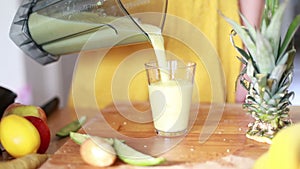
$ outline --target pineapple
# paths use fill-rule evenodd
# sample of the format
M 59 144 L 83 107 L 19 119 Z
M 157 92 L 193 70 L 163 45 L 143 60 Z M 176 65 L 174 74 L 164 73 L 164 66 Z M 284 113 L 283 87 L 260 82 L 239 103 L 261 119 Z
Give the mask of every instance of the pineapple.
M 278 0 L 266 0 L 264 11 L 260 28 L 254 28 L 241 13 L 241 17 L 245 24 L 245 28 L 229 18 L 223 16 L 228 23 L 233 27 L 230 37 L 232 43 L 236 50 L 240 53 L 241 57 L 237 57 L 245 66 L 237 79 L 248 92 L 243 106 L 254 119 L 255 120 L 248 125 L 247 137 L 258 141 L 270 143 L 272 139 L 278 131 L 292 124 L 289 114 L 290 99 L 294 94 L 294 92 L 288 90 L 293 78 L 293 64 L 296 51 L 293 44 L 293 37 L 300 24 L 300 15 L 296 16 L 290 25 L 283 39 L 281 36 L 281 29 L 284 11 L 288 2 L 286 1 L 281 4 L 280 5 Z M 239 36 L 245 46 L 246 50 L 243 49 L 235 45 L 234 40 L 235 35 Z

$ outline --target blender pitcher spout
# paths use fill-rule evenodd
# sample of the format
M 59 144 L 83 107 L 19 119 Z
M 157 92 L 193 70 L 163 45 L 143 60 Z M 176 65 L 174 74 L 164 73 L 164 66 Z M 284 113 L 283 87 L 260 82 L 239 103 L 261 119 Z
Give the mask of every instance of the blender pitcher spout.
M 145 42 L 149 41 L 148 35 L 141 25 L 146 24 L 153 25 L 162 30 L 166 16 L 167 4 L 167 0 L 24 0 L 18 10 L 15 16 L 10 29 L 10 37 L 15 44 L 27 55 L 39 63 L 44 65 L 58 60 L 60 56 L 72 53 L 77 53 L 83 50 L 89 50 L 101 48 L 106 48 L 121 45 L 125 45 Z M 98 35 L 92 39 L 97 40 L 95 44 L 90 47 L 84 46 L 91 36 Z M 156 12 L 156 17 L 148 17 Z

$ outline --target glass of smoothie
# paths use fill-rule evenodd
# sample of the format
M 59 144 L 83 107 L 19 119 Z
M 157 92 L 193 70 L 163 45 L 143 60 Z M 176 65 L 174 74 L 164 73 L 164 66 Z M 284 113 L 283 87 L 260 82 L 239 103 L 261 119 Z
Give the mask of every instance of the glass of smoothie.
M 167 65 L 158 65 L 158 62 L 155 61 L 147 63 L 145 65 L 148 81 L 149 98 L 150 102 L 154 125 L 157 134 L 161 136 L 178 136 L 182 135 L 186 133 L 188 128 L 190 111 L 192 101 L 192 97 L 194 80 L 194 76 L 196 67 L 196 63 L 192 62 L 183 62 L 179 60 L 167 60 Z

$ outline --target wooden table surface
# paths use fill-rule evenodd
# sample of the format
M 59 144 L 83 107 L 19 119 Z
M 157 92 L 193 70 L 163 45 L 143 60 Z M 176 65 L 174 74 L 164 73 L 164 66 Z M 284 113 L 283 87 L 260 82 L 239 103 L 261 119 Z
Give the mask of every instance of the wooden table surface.
M 137 120 L 139 115 L 127 116 L 128 113 L 133 111 L 126 104 L 118 105 L 118 109 L 112 105 L 101 111 L 97 110 L 84 109 L 76 110 L 78 116 L 84 115 L 88 115 L 88 121 L 79 132 L 105 137 L 116 137 L 125 140 L 127 144 L 141 151 L 154 156 L 162 156 L 166 158 L 167 162 L 158 168 L 210 168 L 214 167 L 235 168 L 250 168 L 254 162 L 260 155 L 268 150 L 269 144 L 261 143 L 245 138 L 245 133 L 247 129 L 247 124 L 253 119 L 247 115 L 240 104 L 213 105 L 207 104 L 200 104 L 195 106 L 191 114 L 190 129 L 186 136 L 169 138 L 156 136 L 152 122 L 145 121 L 145 119 Z M 79 152 L 79 146 L 68 138 L 59 139 L 53 135 L 58 129 L 67 123 L 76 118 L 75 112 L 70 109 L 63 109 L 52 114 L 48 119 L 52 134 L 52 141 L 48 153 L 54 154 L 41 166 L 42 169 L 75 168 L 81 169 L 93 167 L 85 163 L 81 158 Z M 291 115 L 294 122 L 300 121 L 300 107 L 291 107 Z M 118 160 L 110 168 L 140 168 L 127 165 Z M 139 110 L 146 110 L 149 108 L 147 104 L 138 104 L 134 107 Z M 144 116 L 148 116 L 149 112 L 139 113 Z

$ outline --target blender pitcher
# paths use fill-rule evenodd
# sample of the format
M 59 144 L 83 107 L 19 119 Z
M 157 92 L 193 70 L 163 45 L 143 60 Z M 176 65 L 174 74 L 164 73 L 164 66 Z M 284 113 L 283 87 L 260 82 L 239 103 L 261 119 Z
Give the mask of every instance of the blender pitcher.
M 167 0 L 24 0 L 17 12 L 13 21 L 10 31 L 10 37 L 14 42 L 18 46 L 29 56 L 39 63 L 44 65 L 56 61 L 62 55 L 72 53 L 76 53 L 82 50 L 86 50 L 109 47 L 116 45 L 124 45 L 144 42 L 148 40 L 147 34 L 139 24 L 150 24 L 156 26 L 162 30 L 164 23 L 167 6 Z M 92 35 L 97 35 L 97 43 L 89 48 L 82 48 Z M 160 15 L 155 17 L 139 15 L 141 13 L 155 13 Z M 125 39 L 121 39 L 127 34 L 131 34 L 134 32 L 135 36 L 130 36 Z

